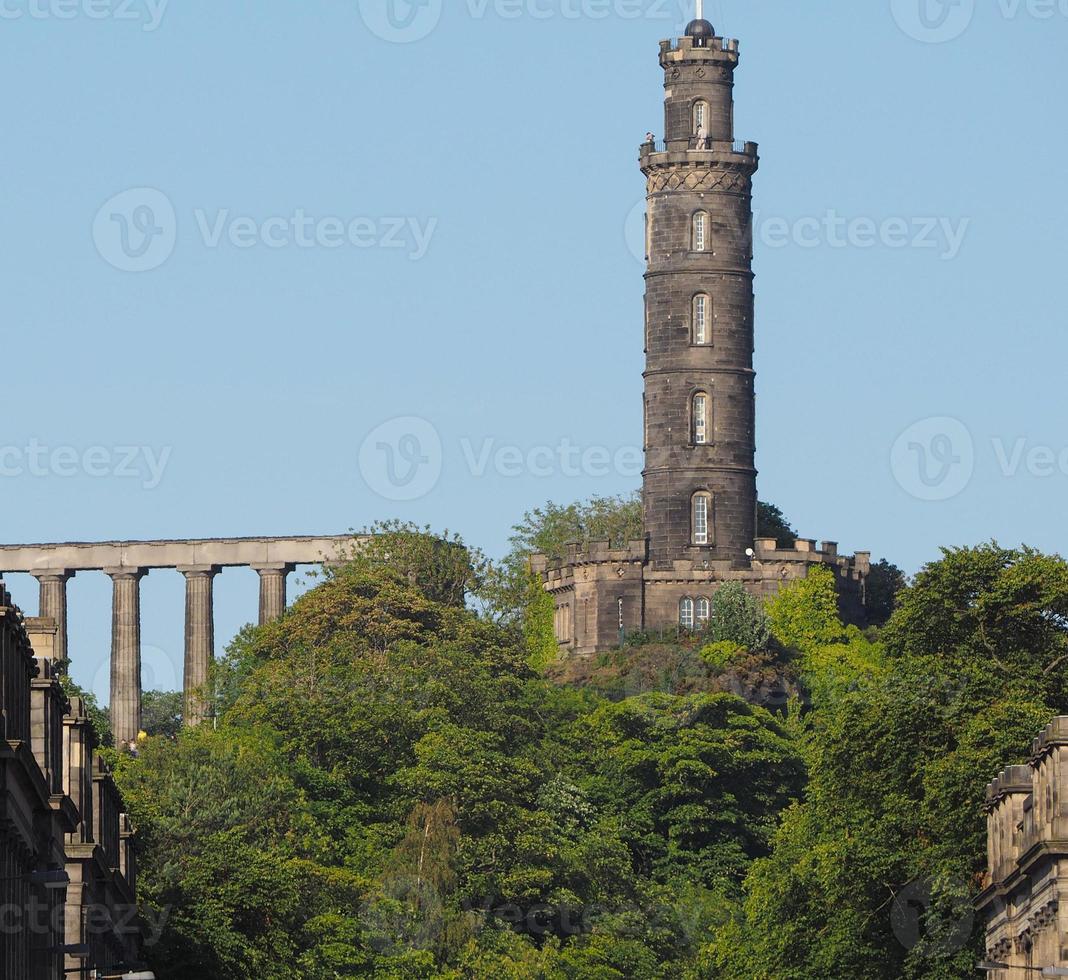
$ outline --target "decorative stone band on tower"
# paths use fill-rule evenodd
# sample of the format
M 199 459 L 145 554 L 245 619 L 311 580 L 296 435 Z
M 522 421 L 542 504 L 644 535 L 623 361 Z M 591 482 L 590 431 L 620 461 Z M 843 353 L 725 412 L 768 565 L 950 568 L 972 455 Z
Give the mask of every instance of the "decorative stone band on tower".
M 178 569 L 186 578 L 186 610 L 184 652 L 185 722 L 196 725 L 208 717 L 204 694 L 214 656 L 213 582 L 223 568 L 246 567 L 257 571 L 260 579 L 258 621 L 262 625 L 282 617 L 286 607 L 286 579 L 298 566 L 323 564 L 351 551 L 355 539 L 350 535 L 325 537 L 251 538 L 0 546 L 0 572 L 29 572 L 40 582 L 40 615 L 53 624 L 38 640 L 50 660 L 65 661 L 70 657 L 67 614 L 67 586 L 77 572 L 105 571 L 113 580 L 111 667 L 111 712 L 116 745 L 133 742 L 141 729 L 141 650 L 140 581 L 152 569 Z
M 647 228 L 644 521 L 653 567 L 684 557 L 697 561 L 728 560 L 736 567 L 745 567 L 756 536 L 755 401 L 753 361 L 752 178 L 759 164 L 756 144 L 733 145 L 733 78 L 739 58 L 737 42 L 715 38 L 709 24 L 708 31 L 661 44 L 660 62 L 665 76 L 665 143 L 662 149 L 648 143 L 641 148 L 641 169 L 647 180 Z
M 757 539 L 752 203 L 753 179 L 759 164 L 757 144 L 734 142 L 734 74 L 739 62 L 739 42 L 719 37 L 700 14 L 681 39 L 661 41 L 659 56 L 665 91 L 665 139 L 642 144 L 639 161 L 647 184 L 644 412 L 646 465 L 643 480 L 644 539 L 630 542 L 595 541 L 570 546 L 564 557 L 533 556 L 530 564 L 554 599 L 556 636 L 562 653 L 587 656 L 617 646 L 628 632 L 665 628 L 699 629 L 710 614 L 712 595 L 726 582 L 738 582 L 756 596 L 767 597 L 818 567 L 829 568 L 836 577 L 842 614 L 848 621 L 863 622 L 870 554 L 839 555 L 837 543 L 799 539 L 791 549 L 780 549 L 774 539 Z

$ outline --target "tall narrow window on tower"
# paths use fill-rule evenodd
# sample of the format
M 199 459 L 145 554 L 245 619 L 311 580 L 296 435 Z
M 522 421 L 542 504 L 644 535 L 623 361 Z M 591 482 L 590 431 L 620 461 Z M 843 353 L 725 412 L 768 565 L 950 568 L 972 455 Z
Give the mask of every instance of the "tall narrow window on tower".
M 706 294 L 698 294 L 693 301 L 693 344 L 698 345 L 707 345 L 711 343 L 711 311 L 712 307 L 711 298 Z
M 709 399 L 706 393 L 700 392 L 694 395 L 692 407 L 693 427 L 693 440 L 695 445 L 706 445 L 709 440 L 709 410 Z
M 679 618 L 680 626 L 686 629 L 692 629 L 694 625 L 694 601 L 690 598 L 684 598 L 680 601 L 679 614 Z
M 693 219 L 692 248 L 695 251 L 702 252 L 706 250 L 707 246 L 708 214 L 703 211 L 699 211 L 694 214 Z
M 710 526 L 711 494 L 702 491 L 694 495 L 692 502 L 692 536 L 694 545 L 708 545 L 710 541 Z
M 693 106 L 693 135 L 704 135 L 708 133 L 709 106 L 707 102 L 703 100 L 697 100 Z

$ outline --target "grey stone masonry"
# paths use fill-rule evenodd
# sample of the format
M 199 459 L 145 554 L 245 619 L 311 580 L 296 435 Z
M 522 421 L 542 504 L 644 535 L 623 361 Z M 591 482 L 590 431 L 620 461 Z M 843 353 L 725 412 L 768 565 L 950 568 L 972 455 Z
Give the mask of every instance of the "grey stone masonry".
M 698 561 L 728 559 L 741 567 L 755 538 L 757 505 L 755 460 L 754 309 L 752 258 L 752 178 L 759 164 L 755 143 L 736 150 L 733 145 L 733 74 L 738 61 L 737 44 L 715 39 L 708 47 L 694 47 L 694 38 L 684 37 L 676 44 L 662 43 L 660 60 L 665 74 L 665 150 L 646 144 L 641 151 L 641 169 L 647 180 L 647 225 L 644 520 L 653 564 L 686 558 Z M 694 524 L 694 499 L 697 494 L 708 494 L 708 534 L 698 538 Z M 699 434 L 695 404 L 703 396 L 705 417 Z
M 757 144 L 734 142 L 734 74 L 739 62 L 739 42 L 719 37 L 707 21 L 696 20 L 681 39 L 661 41 L 659 55 L 665 94 L 665 138 L 641 145 L 640 162 L 647 192 L 644 342 L 644 410 L 643 539 L 618 547 L 599 540 L 571 546 L 564 557 L 532 556 L 531 565 L 554 600 L 554 628 L 561 653 L 584 657 L 610 649 L 635 630 L 699 629 L 710 614 L 712 595 L 726 582 L 738 582 L 754 595 L 765 599 L 820 566 L 834 573 L 844 620 L 863 624 L 870 554 L 840 555 L 836 543 L 799 539 L 791 549 L 780 549 L 774 540 L 757 539 L 752 203 L 753 179 L 759 165 Z
M 136 918 L 134 831 L 109 770 L 95 753 L 96 736 L 81 700 L 66 696 L 52 655 L 58 625 L 49 617 L 23 618 L 0 580 L 0 891 L 6 926 L 0 930 L 0 976 L 5 980 L 82 980 L 129 971 L 139 960 L 141 939 Z
M 995 980 L 1011 980 L 1036 975 L 1047 967 L 1068 968 L 1068 716 L 1056 717 L 1034 741 L 1029 763 L 1007 767 L 987 787 L 985 809 L 987 816 L 988 867 L 985 886 L 975 902 L 986 922 L 986 959 L 1005 966 L 988 974 Z

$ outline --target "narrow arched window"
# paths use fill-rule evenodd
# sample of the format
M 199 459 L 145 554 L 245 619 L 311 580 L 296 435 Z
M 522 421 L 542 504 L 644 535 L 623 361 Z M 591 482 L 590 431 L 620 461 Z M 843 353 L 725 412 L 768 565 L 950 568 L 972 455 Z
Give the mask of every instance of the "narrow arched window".
M 693 135 L 707 135 L 709 120 L 709 106 L 707 102 L 703 100 L 697 100 L 693 106 Z
M 692 314 L 693 324 L 693 344 L 698 345 L 706 345 L 711 343 L 712 331 L 712 299 L 706 294 L 699 294 L 694 297 Z
M 710 618 L 710 601 L 705 596 L 697 599 L 696 608 L 696 620 L 698 627 L 702 627 L 707 624 Z
M 694 625 L 694 601 L 690 598 L 684 598 L 680 601 L 679 612 L 679 620 L 680 626 L 686 629 L 692 629 Z
M 702 391 L 693 396 L 692 407 L 693 441 L 695 445 L 704 445 L 709 442 L 710 418 L 710 408 L 708 395 Z
M 702 252 L 707 250 L 708 232 L 708 214 L 702 211 L 698 211 L 693 215 L 692 238 L 692 250 Z
M 697 545 L 709 545 L 710 537 L 711 511 L 711 495 L 706 492 L 699 492 L 692 498 L 692 533 L 693 543 Z

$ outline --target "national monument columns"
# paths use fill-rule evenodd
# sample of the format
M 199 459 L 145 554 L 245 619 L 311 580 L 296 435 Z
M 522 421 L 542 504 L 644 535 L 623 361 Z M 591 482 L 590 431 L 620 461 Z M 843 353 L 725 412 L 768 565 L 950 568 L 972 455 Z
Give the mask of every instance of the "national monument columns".
M 137 568 L 104 569 L 113 581 L 111 667 L 111 699 L 110 706 L 113 735 L 116 746 L 121 747 L 135 741 L 141 728 L 141 648 L 140 581 L 147 573 L 147 569 Z
M 209 679 L 211 665 L 214 660 L 214 627 L 213 588 L 214 578 L 222 570 L 217 566 L 179 567 L 186 581 L 185 637 L 184 658 L 184 689 L 185 697 L 183 718 L 188 725 L 198 725 L 207 718 L 209 707 L 205 700 L 203 691 Z
M 291 564 L 270 564 L 253 566 L 259 575 L 260 581 L 259 606 L 259 626 L 278 620 L 284 613 L 287 602 L 287 576 L 296 567 Z
M 55 621 L 57 629 L 54 651 L 55 661 L 64 662 L 68 658 L 67 641 L 67 583 L 76 573 L 66 570 L 48 570 L 33 573 L 39 584 L 40 592 L 39 616 L 50 617 Z
M 258 621 L 261 626 L 283 616 L 287 602 L 287 578 L 298 566 L 328 563 L 349 552 L 361 540 L 349 535 L 321 537 L 255 538 L 19 545 L 0 545 L 0 573 L 31 573 L 39 583 L 40 615 L 55 621 L 54 657 L 58 662 L 70 660 L 67 583 L 79 572 L 105 572 L 113 581 L 110 681 L 110 704 L 115 742 L 118 747 L 134 742 L 142 726 L 140 581 L 153 569 L 177 570 L 185 577 L 184 683 L 183 721 L 192 726 L 204 722 L 211 712 L 205 693 L 214 657 L 214 579 L 224 568 L 251 568 L 259 575 Z

